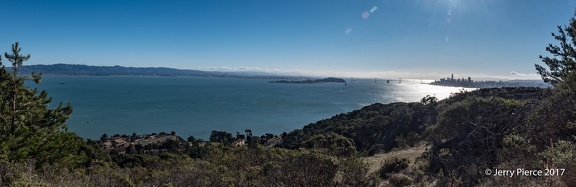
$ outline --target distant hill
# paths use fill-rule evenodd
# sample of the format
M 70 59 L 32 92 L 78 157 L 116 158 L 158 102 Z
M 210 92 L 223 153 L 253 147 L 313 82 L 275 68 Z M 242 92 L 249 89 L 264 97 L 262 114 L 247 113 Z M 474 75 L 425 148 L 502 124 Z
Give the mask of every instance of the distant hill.
M 214 72 L 194 70 L 186 70 L 161 67 L 134 67 L 112 66 L 95 66 L 72 64 L 55 64 L 51 65 L 35 65 L 23 66 L 18 70 L 24 74 L 29 74 L 33 72 L 42 72 L 43 74 L 60 75 L 91 75 L 95 76 L 116 75 L 147 75 L 170 76 L 223 76 L 227 73 L 219 72 Z
M 234 72 L 210 71 L 191 70 L 161 67 L 138 67 L 110 66 L 96 66 L 73 64 L 54 64 L 52 65 L 33 65 L 23 66 L 19 68 L 19 72 L 23 74 L 30 74 L 33 72 L 40 72 L 46 75 L 77 75 L 98 76 L 121 75 L 135 75 L 158 76 L 191 76 L 214 77 L 224 77 L 247 78 L 265 79 L 288 80 L 300 80 L 307 77 L 283 75 L 270 73 L 246 72 L 242 71 Z M 324 79 L 318 79 L 313 81 L 320 82 L 346 82 L 342 79 L 336 78 L 326 78 Z

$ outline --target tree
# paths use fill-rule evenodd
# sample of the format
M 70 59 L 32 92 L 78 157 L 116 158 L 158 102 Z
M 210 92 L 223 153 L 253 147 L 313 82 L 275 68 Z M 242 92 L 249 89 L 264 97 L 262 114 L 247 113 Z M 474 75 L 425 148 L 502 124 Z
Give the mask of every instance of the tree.
M 187 142 L 195 142 L 196 140 L 194 136 L 190 136 L 187 138 Z
M 166 149 L 166 150 L 171 152 L 176 151 L 180 148 L 180 142 L 176 140 L 169 139 L 165 141 L 160 145 L 161 150 L 162 149 Z
M 538 64 L 535 64 L 535 68 L 541 76 L 545 83 L 549 83 L 555 85 L 565 80 L 566 76 L 572 73 L 576 70 L 576 52 L 574 48 L 576 44 L 576 20 L 574 16 L 576 16 L 576 11 L 575 14 L 570 20 L 569 26 L 558 26 L 558 34 L 552 33 L 553 37 L 560 42 L 560 46 L 556 45 L 550 44 L 545 49 L 553 55 L 553 57 L 543 57 L 541 54 L 539 57 L 548 67 L 548 69 Z
M 232 142 L 233 139 L 232 134 L 224 131 L 221 131 L 213 130 L 210 136 L 209 140 L 212 142 L 224 142 L 228 143 Z
M 101 137 L 100 140 L 102 141 L 106 141 L 104 140 L 108 139 L 108 136 L 105 132 Z
M 428 95 L 424 97 L 423 97 L 420 102 L 425 105 L 429 104 L 433 104 L 435 106 L 437 103 L 438 99 L 435 97 Z
M 72 111 L 70 104 L 64 106 L 60 102 L 56 107 L 48 108 L 51 101 L 44 90 L 38 93 L 37 89 L 31 89 L 23 85 L 25 81 L 33 81 L 37 84 L 41 82 L 41 73 L 35 73 L 23 76 L 18 74 L 19 69 L 31 56 L 19 54 L 21 49 L 18 42 L 12 45 L 11 53 L 5 53 L 4 57 L 12 63 L 12 71 L 10 71 L 0 62 L 0 155 L 6 155 L 9 161 L 22 162 L 28 159 L 36 159 L 38 164 L 45 162 L 54 162 L 68 160 L 72 163 L 77 161 L 73 161 L 72 157 L 78 158 L 78 151 L 82 145 L 83 140 L 74 134 L 66 132 L 67 128 L 65 123 Z
M 485 98 L 470 96 L 470 97 L 452 104 L 445 109 L 440 115 L 436 125 L 429 127 L 430 134 L 430 138 L 432 145 L 427 154 L 429 165 L 429 173 L 442 173 L 446 180 L 457 180 L 464 183 L 462 186 L 476 186 L 478 182 L 487 176 L 483 172 L 485 168 L 496 168 L 501 161 L 499 156 L 503 147 L 503 142 L 506 137 L 514 133 L 519 129 L 525 128 L 524 124 L 532 103 L 519 100 L 505 99 L 498 97 Z M 507 157 L 503 159 L 509 159 L 513 157 Z

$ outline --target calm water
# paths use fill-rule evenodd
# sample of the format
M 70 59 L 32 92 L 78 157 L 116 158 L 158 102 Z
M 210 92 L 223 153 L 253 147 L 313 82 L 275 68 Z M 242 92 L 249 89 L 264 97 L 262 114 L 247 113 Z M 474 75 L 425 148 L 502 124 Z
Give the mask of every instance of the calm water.
M 120 134 L 164 132 L 174 131 L 179 135 L 185 138 L 190 135 L 207 139 L 212 130 L 223 130 L 233 133 L 251 129 L 255 134 L 288 132 L 308 124 L 337 114 L 354 110 L 373 103 L 407 102 L 418 101 L 426 95 L 435 95 L 440 98 L 445 98 L 452 92 L 457 92 L 459 88 L 433 86 L 422 84 L 418 81 L 403 81 L 401 85 L 396 82 L 387 83 L 383 82 L 376 83 L 372 80 L 349 82 L 347 86 L 342 83 L 300 84 L 290 84 L 268 83 L 268 80 L 252 79 L 193 77 L 121 76 L 43 76 L 43 83 L 37 87 L 46 90 L 53 99 L 53 103 L 61 102 L 70 102 L 75 110 L 67 123 L 70 130 L 86 138 L 98 139 L 103 133 L 111 134 Z

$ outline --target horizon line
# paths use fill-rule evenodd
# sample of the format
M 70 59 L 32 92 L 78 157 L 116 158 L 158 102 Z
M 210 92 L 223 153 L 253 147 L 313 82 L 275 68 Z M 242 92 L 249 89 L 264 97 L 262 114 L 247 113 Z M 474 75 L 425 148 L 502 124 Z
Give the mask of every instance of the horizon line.
M 508 76 L 500 75 L 490 75 L 482 73 L 450 73 L 443 75 L 444 73 L 429 72 L 425 73 L 402 71 L 368 71 L 364 72 L 358 71 L 338 71 L 328 70 L 318 71 L 302 69 L 280 69 L 263 67 L 249 67 L 245 66 L 239 67 L 208 67 L 186 68 L 155 66 L 134 66 L 112 65 L 94 65 L 65 63 L 54 63 L 52 64 L 35 64 L 25 65 L 23 66 L 46 65 L 75 65 L 101 67 L 117 67 L 115 66 L 130 68 L 166 68 L 180 70 L 215 72 L 246 73 L 252 73 L 252 76 L 297 76 L 320 77 L 338 77 L 353 78 L 372 79 L 377 78 L 388 80 L 395 80 L 400 78 L 407 79 L 438 80 L 442 78 L 450 77 L 454 74 L 454 77 L 465 78 L 471 77 L 472 79 L 484 81 L 485 80 L 534 80 L 532 81 L 542 80 L 539 74 L 528 74 L 518 73 L 512 70 Z M 4 65 L 6 67 L 12 67 L 10 63 L 10 66 Z

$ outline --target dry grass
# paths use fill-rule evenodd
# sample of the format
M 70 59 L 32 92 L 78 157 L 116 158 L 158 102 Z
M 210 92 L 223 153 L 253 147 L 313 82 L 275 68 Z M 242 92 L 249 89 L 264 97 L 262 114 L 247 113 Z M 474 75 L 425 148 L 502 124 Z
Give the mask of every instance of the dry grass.
M 399 159 L 405 158 L 412 162 L 418 157 L 422 155 L 428 147 L 426 146 L 422 146 L 418 147 L 415 147 L 407 149 L 389 152 L 387 153 L 377 154 L 373 156 L 369 157 L 367 157 L 361 158 L 370 166 L 369 171 L 370 174 L 376 172 L 382 165 L 386 160 L 388 160 L 396 158 L 401 158 Z

